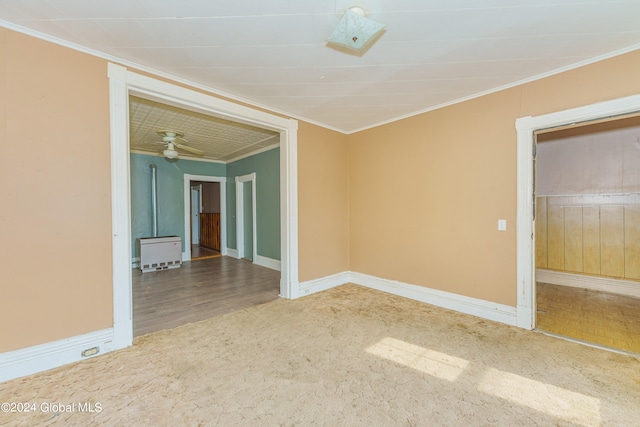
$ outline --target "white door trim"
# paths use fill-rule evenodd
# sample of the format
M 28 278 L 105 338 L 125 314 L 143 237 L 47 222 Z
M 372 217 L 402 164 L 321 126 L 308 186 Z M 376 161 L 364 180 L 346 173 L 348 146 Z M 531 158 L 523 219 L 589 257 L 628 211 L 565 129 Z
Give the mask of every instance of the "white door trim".
M 227 255 L 226 244 L 227 217 L 226 208 L 226 177 L 202 175 L 183 174 L 184 196 L 184 217 L 185 239 L 185 249 L 183 255 L 183 261 L 191 261 L 191 238 L 190 211 L 191 197 L 190 192 L 190 181 L 216 182 L 220 183 L 220 216 L 221 250 L 221 255 Z M 202 199 L 202 191 L 200 195 Z
M 281 296 L 288 298 L 298 297 L 298 222 L 297 189 L 297 120 L 285 118 L 140 74 L 135 73 L 120 65 L 108 63 L 110 115 L 111 180 L 112 220 L 112 251 L 114 330 L 113 349 L 125 348 L 133 343 L 132 289 L 131 274 L 130 162 L 129 123 L 129 93 L 142 97 L 274 131 L 280 133 L 281 211 L 281 258 L 282 262 L 280 292 Z
M 252 261 L 255 262 L 257 255 L 257 221 L 256 198 L 256 172 L 249 174 L 235 177 L 236 189 L 236 246 L 238 259 L 244 258 L 246 256 L 245 252 L 244 239 L 244 189 L 243 184 L 247 182 L 251 182 L 252 192 L 252 240 L 253 244 L 252 253 Z
M 533 212 L 533 173 L 532 150 L 535 132 L 540 130 L 586 122 L 611 117 L 640 112 L 640 94 L 627 97 L 533 117 L 529 116 L 516 119 L 517 141 L 517 294 L 517 326 L 527 329 L 535 329 L 535 249 L 534 234 L 535 228 Z
M 191 242 L 194 244 L 199 244 L 200 228 L 200 217 L 202 202 L 202 183 L 197 185 L 190 185 L 190 204 L 191 208 L 190 213 L 190 232 Z M 194 207 L 198 211 L 194 212 Z M 184 255 L 182 259 L 184 260 Z

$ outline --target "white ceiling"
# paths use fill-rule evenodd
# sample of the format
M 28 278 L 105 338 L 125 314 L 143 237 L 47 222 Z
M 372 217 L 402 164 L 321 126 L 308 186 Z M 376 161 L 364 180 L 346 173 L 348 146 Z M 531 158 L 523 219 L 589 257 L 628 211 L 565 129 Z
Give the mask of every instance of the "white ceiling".
M 113 57 L 210 90 L 347 133 L 377 125 L 611 55 L 640 48 L 640 0 L 264 0 L 0 0 L 0 25 L 27 32 L 34 31 Z M 385 32 L 363 55 L 353 55 L 330 47 L 324 42 L 348 7 L 363 7 L 369 18 L 387 24 Z

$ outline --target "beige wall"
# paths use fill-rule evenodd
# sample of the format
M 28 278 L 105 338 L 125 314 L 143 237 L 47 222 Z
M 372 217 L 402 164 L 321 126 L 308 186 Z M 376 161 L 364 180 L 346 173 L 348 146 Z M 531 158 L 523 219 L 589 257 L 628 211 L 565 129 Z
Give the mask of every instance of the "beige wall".
M 112 297 L 109 115 L 107 70 L 106 61 L 0 28 L 1 83 L 0 138 L 4 152 L 0 159 L 0 260 L 0 325 L 0 352 L 16 349 L 107 328 L 112 326 Z
M 486 99 L 468 102 L 353 135 L 349 138 L 350 202 L 350 248 L 351 270 L 380 277 L 508 304 L 515 301 L 515 171 L 516 148 L 513 120 L 504 113 L 518 107 L 517 94 L 503 93 Z M 508 219 L 508 231 L 497 231 L 497 219 Z
M 349 270 L 348 195 L 347 154 L 345 141 L 346 135 L 316 126 L 300 122 L 298 134 L 298 162 L 299 246 L 299 278 L 301 282 L 334 274 Z
M 640 93 L 640 52 L 635 52 L 538 81 L 362 132 L 349 136 L 350 236 L 350 270 L 515 306 L 516 300 L 516 146 L 515 121 L 518 117 L 543 114 Z M 497 219 L 507 219 L 507 232 L 497 231 Z

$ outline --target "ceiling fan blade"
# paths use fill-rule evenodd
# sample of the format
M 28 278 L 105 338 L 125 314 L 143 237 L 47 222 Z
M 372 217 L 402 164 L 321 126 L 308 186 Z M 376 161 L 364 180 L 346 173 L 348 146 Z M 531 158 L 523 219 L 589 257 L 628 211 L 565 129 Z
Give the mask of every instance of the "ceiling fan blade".
M 175 144 L 174 142 L 174 146 L 178 148 L 192 153 L 198 155 L 202 155 L 205 153 L 204 152 L 198 149 L 193 148 L 185 145 L 179 144 Z

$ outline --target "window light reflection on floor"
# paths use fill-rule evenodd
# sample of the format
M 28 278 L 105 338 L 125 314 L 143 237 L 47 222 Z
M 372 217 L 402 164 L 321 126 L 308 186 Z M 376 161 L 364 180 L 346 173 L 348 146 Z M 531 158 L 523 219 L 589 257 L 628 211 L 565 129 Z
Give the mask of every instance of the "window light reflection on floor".
M 600 425 L 601 420 L 600 413 L 600 399 L 589 396 L 511 373 L 492 368 L 485 371 L 477 388 L 483 392 L 500 398 L 570 422 L 585 426 Z
M 470 362 L 466 360 L 411 344 L 394 338 L 387 337 L 366 349 L 367 352 L 374 355 L 400 364 L 444 380 L 454 382 Z
M 601 404 L 600 399 L 511 373 L 493 368 L 486 368 L 478 377 L 477 390 L 481 392 L 516 404 L 556 418 L 568 421 L 574 425 L 590 426 L 601 424 L 600 408 Z M 456 381 L 471 362 L 467 360 L 405 342 L 390 337 L 386 337 L 366 349 L 368 353 L 430 375 L 434 377 L 452 382 Z

